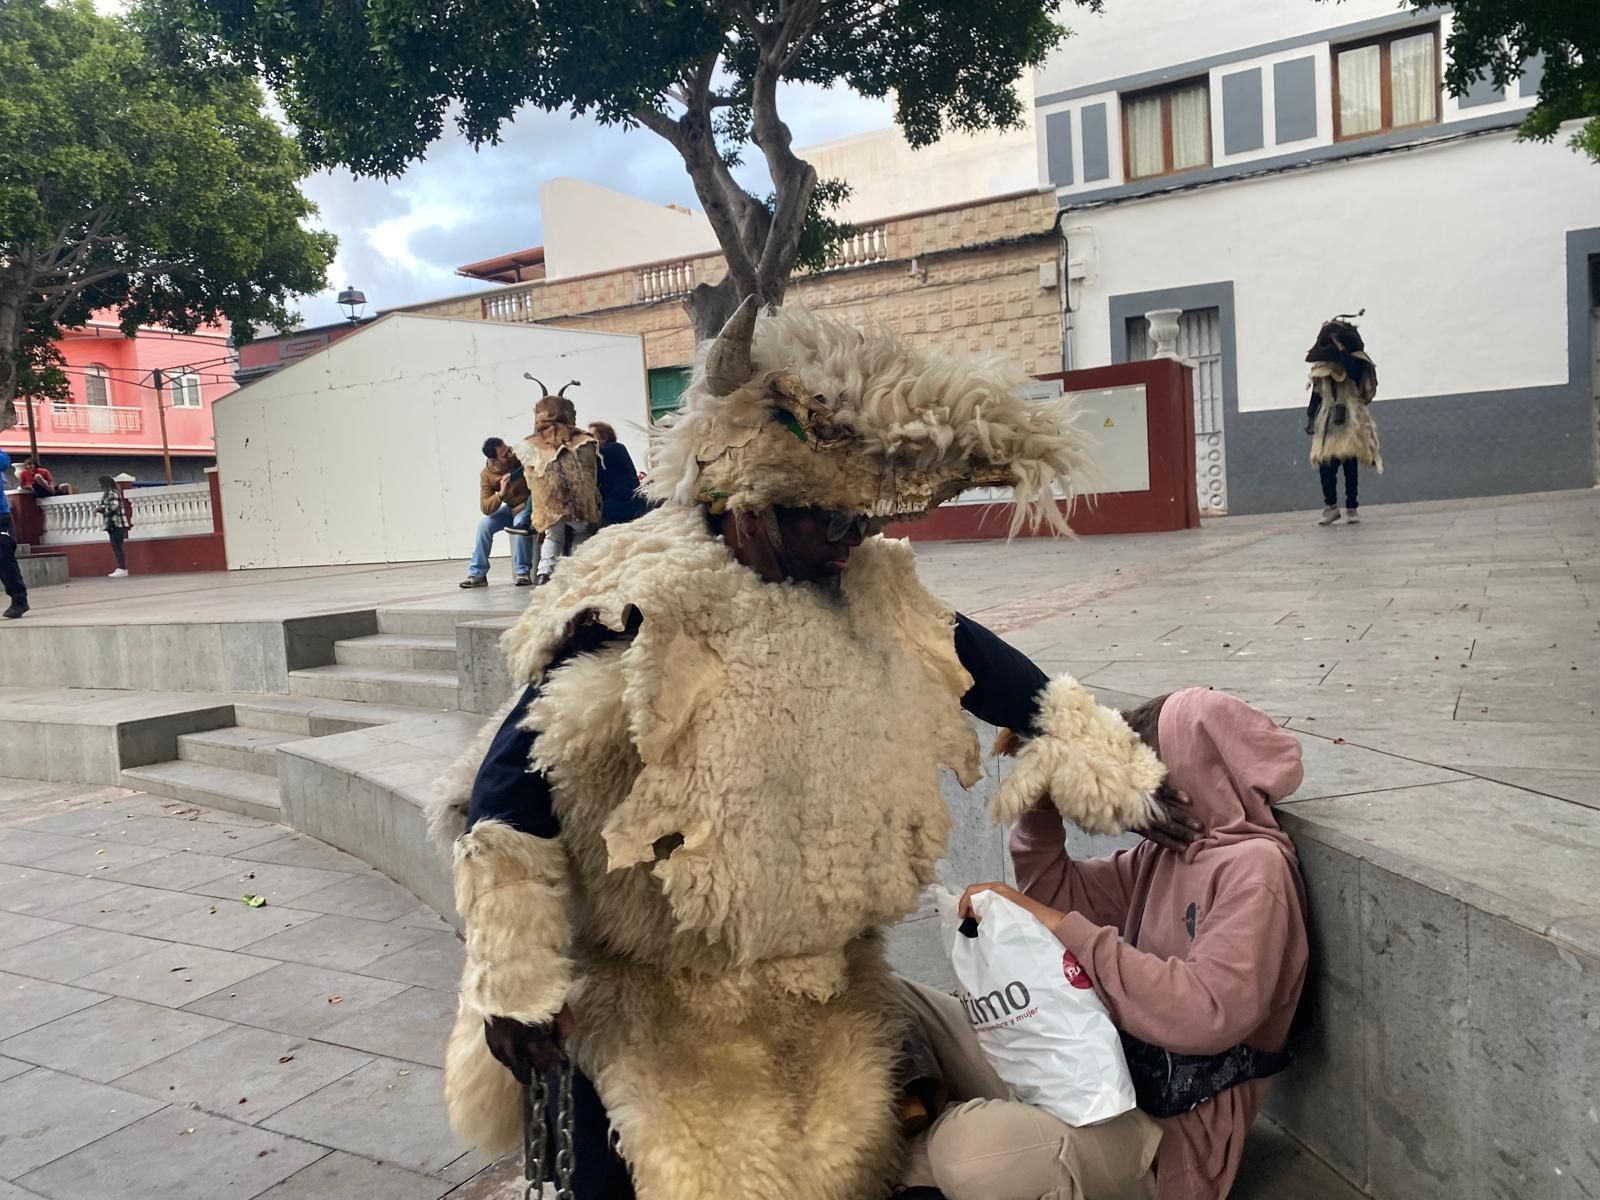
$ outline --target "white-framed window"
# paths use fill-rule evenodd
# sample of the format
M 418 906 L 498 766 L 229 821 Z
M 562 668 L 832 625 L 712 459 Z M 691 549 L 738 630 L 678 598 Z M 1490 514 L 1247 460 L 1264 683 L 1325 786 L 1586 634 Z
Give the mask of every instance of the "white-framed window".
M 1208 80 L 1193 80 L 1160 89 L 1122 97 L 1122 107 L 1125 178 L 1132 180 L 1155 177 L 1209 166 L 1211 162 L 1211 142 Z
M 171 372 L 169 378 L 173 407 L 198 408 L 202 407 L 201 396 L 201 387 L 199 377 L 193 370 L 181 368 Z
M 86 401 L 90 405 L 105 407 L 111 404 L 109 369 L 102 364 L 89 364 L 84 368 Z
M 1335 138 L 1340 141 L 1389 131 L 1439 122 L 1439 39 L 1437 26 L 1418 30 L 1406 30 L 1361 43 L 1334 47 L 1334 92 Z

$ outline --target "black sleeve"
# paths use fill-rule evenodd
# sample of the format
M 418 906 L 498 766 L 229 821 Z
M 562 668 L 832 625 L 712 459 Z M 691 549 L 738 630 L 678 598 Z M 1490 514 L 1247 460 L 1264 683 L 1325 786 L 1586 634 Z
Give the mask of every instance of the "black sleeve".
M 539 684 L 528 686 L 496 734 L 474 780 L 467 815 L 467 828 L 484 819 L 499 819 L 518 831 L 542 838 L 558 837 L 561 828 L 554 810 L 550 787 L 543 774 L 529 768 L 536 733 L 518 728 L 539 693 Z M 630 638 L 641 622 L 637 610 L 630 610 L 627 630 L 620 634 L 596 622 L 581 625 L 551 661 L 545 675 L 580 654 L 594 652 L 613 641 Z
M 1048 676 L 1024 654 L 981 625 L 958 613 L 955 618 L 955 647 L 961 663 L 974 680 L 973 686 L 962 698 L 962 707 L 982 720 L 1025 736 L 1032 732 L 1040 698 L 1049 681 Z
M 1319 390 L 1313 387 L 1311 397 L 1307 409 L 1307 422 L 1308 426 L 1314 421 L 1320 409 L 1322 402 L 1322 398 Z

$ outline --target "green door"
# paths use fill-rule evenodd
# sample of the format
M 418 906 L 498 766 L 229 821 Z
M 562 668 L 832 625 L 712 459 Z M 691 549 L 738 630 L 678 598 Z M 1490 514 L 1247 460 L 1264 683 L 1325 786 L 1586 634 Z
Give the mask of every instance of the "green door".
M 651 418 L 652 424 L 664 415 L 676 411 L 681 405 L 681 398 L 690 381 L 692 370 L 687 366 L 670 367 L 653 369 L 648 372 Z

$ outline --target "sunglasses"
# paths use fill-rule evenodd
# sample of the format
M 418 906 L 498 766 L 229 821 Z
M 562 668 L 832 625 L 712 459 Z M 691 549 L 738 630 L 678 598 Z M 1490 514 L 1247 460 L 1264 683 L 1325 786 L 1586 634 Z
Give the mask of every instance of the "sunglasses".
M 872 520 L 867 516 L 835 510 L 819 510 L 820 515 L 826 519 L 826 537 L 831 542 L 842 542 L 853 532 L 862 539 L 866 538 L 871 530 Z

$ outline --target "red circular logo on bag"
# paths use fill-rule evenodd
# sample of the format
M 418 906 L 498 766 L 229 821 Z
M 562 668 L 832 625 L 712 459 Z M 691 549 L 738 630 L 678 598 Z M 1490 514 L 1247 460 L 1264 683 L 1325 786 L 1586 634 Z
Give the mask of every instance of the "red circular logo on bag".
M 1063 971 L 1065 979 L 1072 987 L 1082 990 L 1092 990 L 1092 983 L 1082 965 L 1070 951 L 1063 951 Z

